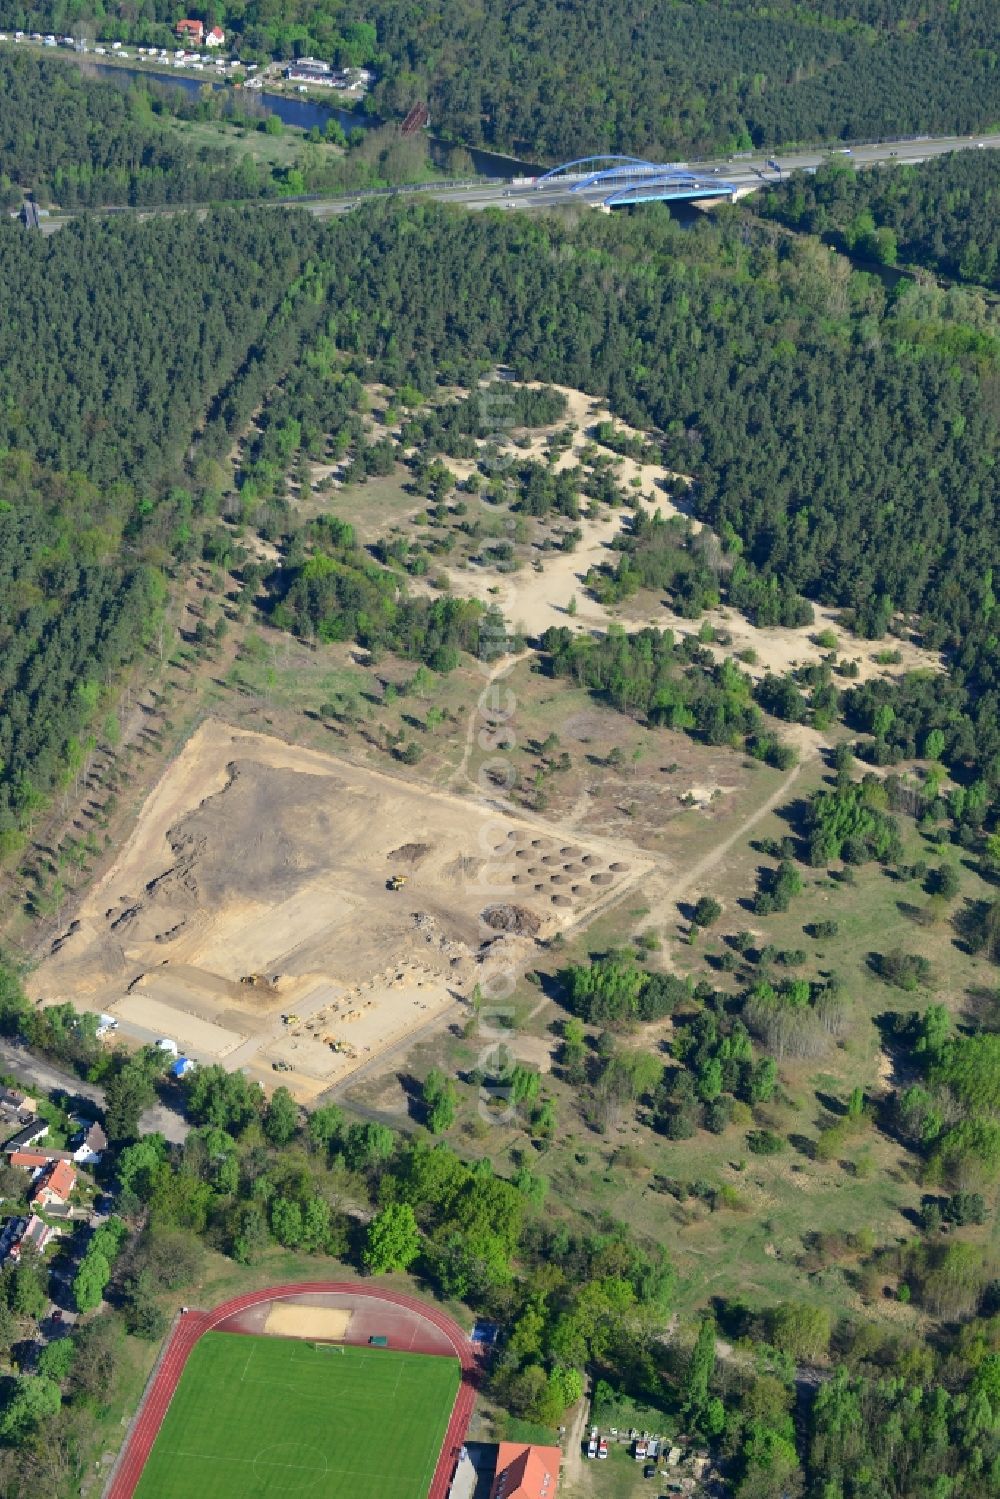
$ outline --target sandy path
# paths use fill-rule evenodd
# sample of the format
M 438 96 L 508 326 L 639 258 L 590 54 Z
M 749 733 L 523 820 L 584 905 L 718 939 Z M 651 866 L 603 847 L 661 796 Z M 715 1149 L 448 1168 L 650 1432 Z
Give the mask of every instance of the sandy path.
M 567 1487 L 581 1485 L 589 1475 L 586 1470 L 583 1455 L 584 1437 L 589 1419 L 590 1407 L 589 1393 L 586 1389 L 584 1395 L 578 1403 L 564 1440 L 563 1486 Z

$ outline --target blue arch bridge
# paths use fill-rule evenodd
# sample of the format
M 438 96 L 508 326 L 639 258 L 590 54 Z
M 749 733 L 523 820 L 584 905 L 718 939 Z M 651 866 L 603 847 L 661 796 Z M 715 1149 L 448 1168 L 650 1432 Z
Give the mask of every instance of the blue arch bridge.
M 735 202 L 739 189 L 736 183 L 723 179 L 716 173 L 700 174 L 692 171 L 683 163 L 657 163 L 637 157 L 613 155 L 597 155 L 582 158 L 554 167 L 538 178 L 534 184 L 536 189 L 564 185 L 569 192 L 601 202 L 607 209 L 654 201 L 686 201 L 727 198 Z

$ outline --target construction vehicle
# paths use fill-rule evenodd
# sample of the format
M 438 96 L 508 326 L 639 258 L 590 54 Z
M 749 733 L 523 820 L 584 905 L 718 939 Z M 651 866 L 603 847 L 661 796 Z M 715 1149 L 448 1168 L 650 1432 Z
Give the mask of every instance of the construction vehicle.
M 272 1069 L 279 1072 L 286 1072 L 292 1070 L 289 1062 L 282 1060 L 276 1060 L 272 1062 Z
M 357 1054 L 355 1048 L 340 1040 L 330 1039 L 328 1043 L 332 1051 L 337 1054 L 342 1054 L 350 1058 L 354 1058 Z
M 286 1025 L 294 1025 L 300 1023 L 300 1019 L 296 1014 L 290 1013 L 286 1013 L 281 1016 L 282 1022 Z
M 391 876 L 385 885 L 388 890 L 395 891 L 399 890 L 405 886 L 407 879 L 405 875 L 396 874 Z
M 269 989 L 274 989 L 276 980 L 260 973 L 253 973 L 247 975 L 241 976 L 240 981 L 241 985 L 255 987 L 259 986 Z

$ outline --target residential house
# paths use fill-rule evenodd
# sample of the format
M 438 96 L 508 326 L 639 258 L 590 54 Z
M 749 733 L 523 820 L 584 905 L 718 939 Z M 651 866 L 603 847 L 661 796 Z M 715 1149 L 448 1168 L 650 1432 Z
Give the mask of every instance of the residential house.
M 24 1248 L 28 1247 L 40 1253 L 56 1234 L 56 1229 L 36 1215 L 32 1214 L 23 1230 L 10 1246 L 9 1253 L 11 1259 L 15 1262 L 19 1261 Z
M 26 1150 L 13 1152 L 9 1157 L 9 1162 L 12 1166 L 16 1166 L 26 1170 L 33 1176 L 45 1169 L 50 1163 L 49 1156 L 43 1151 Z
M 61 1160 L 70 1161 L 74 1158 L 71 1152 L 51 1149 L 44 1146 L 39 1146 L 31 1149 L 12 1151 L 8 1158 L 11 1165 L 34 1172 L 44 1168 L 56 1161 Z
M 562 1453 L 559 1447 L 507 1442 L 500 1442 L 498 1450 L 496 1474 L 491 1492 L 491 1499 L 555 1499 Z
M 37 1105 L 35 1100 L 29 1095 L 19 1090 L 0 1086 L 0 1111 L 21 1117 L 25 1123 L 37 1116 Z
M 199 45 L 203 43 L 205 30 L 203 21 L 192 19 L 183 19 L 178 21 L 175 27 L 175 33 L 179 38 Z
M 61 1160 L 54 1163 L 40 1180 L 30 1204 L 32 1208 L 41 1208 L 64 1205 L 74 1189 L 76 1182 L 76 1173 L 68 1161 Z
M 225 41 L 225 31 L 217 25 L 210 29 L 205 37 L 205 46 L 209 48 L 221 47 Z
M 49 1130 L 49 1126 L 47 1122 L 41 1119 L 37 1119 L 25 1126 L 5 1142 L 3 1148 L 6 1155 L 11 1155 L 20 1150 L 28 1149 L 46 1136 Z
M 108 1144 L 106 1134 L 99 1123 L 93 1121 L 76 1141 L 72 1157 L 77 1164 L 86 1165 L 94 1165 L 99 1163 Z

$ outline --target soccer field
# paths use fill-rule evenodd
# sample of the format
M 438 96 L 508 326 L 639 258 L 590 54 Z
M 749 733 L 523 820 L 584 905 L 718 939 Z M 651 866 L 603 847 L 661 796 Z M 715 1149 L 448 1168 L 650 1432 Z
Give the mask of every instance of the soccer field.
M 136 1490 L 137 1499 L 290 1499 L 426 1499 L 459 1384 L 458 1359 L 336 1345 L 325 1348 L 290 1339 L 209 1332 L 194 1346 Z

